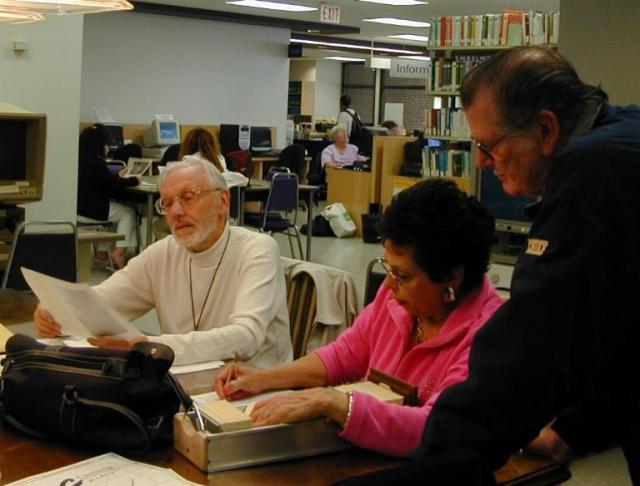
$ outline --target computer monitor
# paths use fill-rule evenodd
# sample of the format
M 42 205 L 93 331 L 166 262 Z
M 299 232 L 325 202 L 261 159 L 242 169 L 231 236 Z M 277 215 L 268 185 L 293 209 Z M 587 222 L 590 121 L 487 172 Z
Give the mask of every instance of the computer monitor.
M 505 193 L 503 189 L 500 181 L 491 170 L 482 170 L 480 181 L 479 199 L 482 205 L 494 216 L 496 231 L 520 234 L 528 234 L 531 224 L 524 211 L 525 207 L 535 202 L 535 198 L 520 196 L 511 196 Z
M 250 147 L 253 152 L 267 152 L 272 150 L 271 135 L 271 131 L 269 127 L 256 127 L 252 126 L 250 130 Z
M 46 116 L 42 114 L 18 113 L 0 113 L 0 206 L 9 206 L 42 199 L 45 156 L 46 132 Z
M 145 146 L 149 147 L 158 146 L 166 146 L 180 143 L 180 131 L 178 122 L 174 120 L 162 120 L 154 119 L 151 124 L 151 127 L 145 132 L 144 137 Z
M 104 123 L 102 124 L 109 133 L 112 141 L 109 147 L 110 151 L 114 151 L 125 145 L 124 144 L 124 139 L 123 124 L 117 123 Z
M 385 136 L 389 134 L 387 128 L 378 126 L 363 126 L 359 136 L 358 145 L 358 152 L 363 155 L 367 157 L 372 157 L 373 143 L 373 136 Z

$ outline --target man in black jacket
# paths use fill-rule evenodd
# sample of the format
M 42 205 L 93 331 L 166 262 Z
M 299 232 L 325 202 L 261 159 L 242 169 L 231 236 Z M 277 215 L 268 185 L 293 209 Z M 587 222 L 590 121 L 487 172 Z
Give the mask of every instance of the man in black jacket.
M 544 48 L 524 47 L 498 53 L 467 75 L 462 85 L 462 101 L 476 148 L 476 163 L 480 169 L 493 169 L 507 194 L 539 197 L 539 202 L 532 209 L 533 222 L 526 251 L 518 260 L 513 277 L 510 298 L 478 334 L 471 350 L 469 379 L 443 392 L 427 421 L 422 444 L 427 455 L 465 448 L 478 452 L 493 469 L 506 461 L 509 454 L 524 446 L 566 406 L 586 396 L 595 397 L 602 418 L 614 419 L 614 429 L 625 454 L 634 484 L 640 484 L 640 378 L 639 326 L 640 314 L 640 202 L 637 196 L 640 180 L 640 108 L 611 106 L 603 90 L 582 83 L 571 65 L 560 54 Z

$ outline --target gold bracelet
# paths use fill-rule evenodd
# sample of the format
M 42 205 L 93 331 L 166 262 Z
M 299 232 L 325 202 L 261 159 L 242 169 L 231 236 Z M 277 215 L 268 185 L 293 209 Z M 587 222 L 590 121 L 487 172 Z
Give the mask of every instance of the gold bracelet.
M 346 417 L 342 427 L 343 431 L 347 425 L 352 414 L 353 406 L 353 394 L 352 390 L 347 392 L 348 400 L 348 408 Z

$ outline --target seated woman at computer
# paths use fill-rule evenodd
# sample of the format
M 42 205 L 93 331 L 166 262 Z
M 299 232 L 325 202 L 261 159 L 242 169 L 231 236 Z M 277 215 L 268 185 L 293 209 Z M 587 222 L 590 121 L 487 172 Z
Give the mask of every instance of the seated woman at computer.
M 111 255 L 115 267 L 119 269 L 126 265 L 125 254 L 128 249 L 134 250 L 137 246 L 136 225 L 135 211 L 130 207 L 109 199 L 111 191 L 126 187 L 138 185 L 140 181 L 138 177 L 121 177 L 125 169 L 118 173 L 112 173 L 107 166 L 105 159 L 111 143 L 111 137 L 109 133 L 103 126 L 98 124 L 84 129 L 80 135 L 79 146 L 77 200 L 77 210 L 78 220 L 82 222 L 102 222 L 107 221 L 117 223 L 117 232 L 125 236 L 124 240 L 117 241 L 116 246 Z
M 463 193 L 450 181 L 432 180 L 415 185 L 397 195 L 385 212 L 380 225 L 386 255 L 380 261 L 387 275 L 375 299 L 336 341 L 291 363 L 265 370 L 259 370 L 236 364 L 227 365 L 216 378 L 215 387 L 219 396 L 232 399 L 269 390 L 316 387 L 283 395 L 257 403 L 251 418 L 256 426 L 306 420 L 324 415 L 342 426 L 341 436 L 360 446 L 399 456 L 406 456 L 419 446 L 427 417 L 442 390 L 467 378 L 469 353 L 474 335 L 501 304 L 501 300 L 485 276 L 493 233 L 493 219 L 477 201 Z M 365 379 L 372 367 L 416 386 L 420 407 L 387 404 L 360 392 L 346 394 L 323 387 Z
M 349 139 L 347 129 L 342 125 L 337 125 L 330 131 L 330 138 L 335 142 L 328 146 L 322 151 L 321 160 L 322 168 L 331 167 L 335 167 L 339 168 L 352 165 L 357 161 L 365 161 L 367 158 L 358 154 L 358 147 L 348 143 Z
M 198 127 L 189 131 L 181 143 L 179 157 L 179 161 L 188 155 L 194 155 L 213 163 L 220 172 L 225 172 L 227 169 L 225 158 L 221 153 L 219 142 L 215 136 L 203 128 Z

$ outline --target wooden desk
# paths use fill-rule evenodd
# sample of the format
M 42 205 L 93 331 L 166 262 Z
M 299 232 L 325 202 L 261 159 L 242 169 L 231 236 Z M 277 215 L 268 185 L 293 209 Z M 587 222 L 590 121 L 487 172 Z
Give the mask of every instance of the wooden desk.
M 327 167 L 326 171 L 327 177 L 327 204 L 338 202 L 342 203 L 350 214 L 356 226 L 356 236 L 362 236 L 362 220 L 361 215 L 369 212 L 369 204 L 375 202 L 375 186 L 372 182 L 374 176 L 371 172 L 357 171 Z
M 343 452 L 242 469 L 206 474 L 198 469 L 171 447 L 139 456 L 129 458 L 172 469 L 188 480 L 205 485 L 235 486 L 256 484 L 285 486 L 314 485 L 327 485 L 348 477 L 381 470 L 402 464 L 402 460 L 355 447 Z M 97 455 L 105 451 L 91 450 L 77 446 L 27 437 L 0 422 L 0 485 L 71 464 Z M 542 475 L 568 479 L 568 470 L 552 461 L 537 458 L 514 455 L 509 462 L 495 473 L 498 484 L 506 486 L 525 483 L 516 482 L 516 478 L 538 478 Z M 537 484 L 559 484 L 552 482 L 538 482 Z

